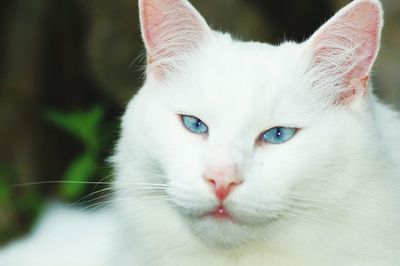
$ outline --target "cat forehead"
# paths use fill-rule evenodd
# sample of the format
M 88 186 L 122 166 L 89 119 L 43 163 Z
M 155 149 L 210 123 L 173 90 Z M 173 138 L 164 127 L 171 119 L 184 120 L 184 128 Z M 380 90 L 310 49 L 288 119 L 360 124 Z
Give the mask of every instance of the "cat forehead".
M 228 85 L 228 90 L 234 87 L 241 86 L 245 87 L 252 82 L 271 83 L 278 80 L 281 76 L 289 73 L 299 65 L 296 62 L 300 63 L 300 58 L 301 52 L 300 45 L 294 43 L 288 42 L 275 46 L 263 43 L 251 42 L 243 42 L 228 39 L 225 37 L 211 42 L 200 52 L 198 57 L 193 60 L 192 65 L 187 68 L 188 70 L 187 74 L 191 81 L 195 79 L 200 84 L 210 81 L 216 83 L 222 82 Z M 223 91 L 225 86 L 220 86 Z
M 243 42 L 232 40 L 223 35 L 221 38 L 207 45 L 199 52 L 198 56 L 193 58 L 184 71 L 170 82 L 167 90 L 176 92 L 170 94 L 175 104 L 179 106 L 182 110 L 197 114 L 212 115 L 217 111 L 220 117 L 231 117 L 248 119 L 253 118 L 255 113 L 281 112 L 280 109 L 291 108 L 295 103 L 290 98 L 301 104 L 297 87 L 301 82 L 303 63 L 301 59 L 302 55 L 302 45 L 294 43 L 284 43 L 278 46 L 253 42 Z

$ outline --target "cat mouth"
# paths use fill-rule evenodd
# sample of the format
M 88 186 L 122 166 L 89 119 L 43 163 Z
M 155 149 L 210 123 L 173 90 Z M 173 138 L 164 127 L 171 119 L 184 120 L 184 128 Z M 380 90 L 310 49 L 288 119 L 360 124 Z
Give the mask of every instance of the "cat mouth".
M 208 212 L 200 218 L 206 218 L 210 219 L 210 218 L 217 221 L 227 221 L 234 222 L 235 220 L 232 214 L 229 210 L 229 209 L 222 205 L 219 205 L 219 206 L 212 210 Z
M 224 206 L 220 205 L 212 211 L 209 215 L 210 216 L 217 219 L 224 220 L 232 220 L 232 217 L 229 212 Z

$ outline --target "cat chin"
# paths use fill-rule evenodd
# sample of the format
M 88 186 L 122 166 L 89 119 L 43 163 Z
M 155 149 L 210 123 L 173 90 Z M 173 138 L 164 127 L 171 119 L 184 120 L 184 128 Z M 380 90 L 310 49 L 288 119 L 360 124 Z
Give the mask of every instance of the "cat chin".
M 220 248 L 229 248 L 240 247 L 249 243 L 253 242 L 260 241 L 259 237 L 266 234 L 261 234 L 262 227 L 258 227 L 250 226 L 244 224 L 238 223 L 230 219 L 222 219 L 210 216 L 199 219 L 187 219 L 190 229 L 197 238 L 204 243 L 209 246 Z
M 197 209 L 192 206 L 183 206 L 180 201 L 176 201 L 172 200 L 173 203 L 172 208 L 182 216 L 189 221 L 205 221 L 214 222 L 219 225 L 224 225 L 230 223 L 240 226 L 255 227 L 261 227 L 269 225 L 272 222 L 278 220 L 281 216 L 279 210 L 268 211 L 268 215 L 266 214 L 261 215 L 255 211 L 241 209 L 242 205 L 236 201 L 221 205 L 211 203 L 209 204 L 198 204 Z
M 211 212 L 200 215 L 188 215 L 187 213 L 183 213 L 179 211 L 181 216 L 183 216 L 186 224 L 192 233 L 202 242 L 211 247 L 224 248 L 229 248 L 240 247 L 249 243 L 262 241 L 268 235 L 267 231 L 271 228 L 276 219 L 267 217 L 256 217 L 243 215 L 239 215 L 232 213 L 221 215 Z
M 191 202 L 188 198 L 178 198 L 170 195 L 171 199 L 169 203 L 171 208 L 190 223 L 201 224 L 199 223 L 204 222 L 204 227 L 206 231 L 208 225 L 212 231 L 215 227 L 220 229 L 224 226 L 224 230 L 237 230 L 234 228 L 262 228 L 269 227 L 270 224 L 281 219 L 283 214 L 281 209 L 274 209 L 265 207 L 262 211 L 251 204 L 247 203 L 245 199 L 236 198 L 228 200 L 228 201 L 221 205 L 218 201 L 204 198 L 194 200 L 192 196 Z M 272 205 L 277 205 L 265 203 L 265 206 Z

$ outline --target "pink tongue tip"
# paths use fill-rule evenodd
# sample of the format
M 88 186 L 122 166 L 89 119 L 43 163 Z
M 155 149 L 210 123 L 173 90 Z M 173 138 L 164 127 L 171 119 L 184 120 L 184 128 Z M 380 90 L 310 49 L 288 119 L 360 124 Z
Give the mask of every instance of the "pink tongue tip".
M 224 207 L 221 206 L 217 208 L 212 214 L 214 217 L 224 219 L 229 219 L 231 218 L 227 211 L 226 211 Z

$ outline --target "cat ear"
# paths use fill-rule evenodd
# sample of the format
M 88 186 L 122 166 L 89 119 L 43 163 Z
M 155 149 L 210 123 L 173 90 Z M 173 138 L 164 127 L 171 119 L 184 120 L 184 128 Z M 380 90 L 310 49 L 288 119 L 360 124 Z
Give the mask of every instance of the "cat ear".
M 332 90 L 328 92 L 333 98 L 334 103 L 347 103 L 351 101 L 355 95 L 365 95 L 367 92 L 367 88 L 370 72 L 379 50 L 381 34 L 383 23 L 383 13 L 381 5 L 378 0 L 355 0 L 341 10 L 318 30 L 307 42 L 312 48 L 306 48 L 312 51 L 311 72 L 313 83 L 313 87 L 319 90 Z
M 187 0 L 139 0 L 139 7 L 142 35 L 147 51 L 147 68 L 148 74 L 152 75 L 159 80 L 164 78 L 170 71 L 175 70 L 182 60 L 184 56 L 198 48 L 203 41 L 211 34 L 211 30 L 203 18 Z

